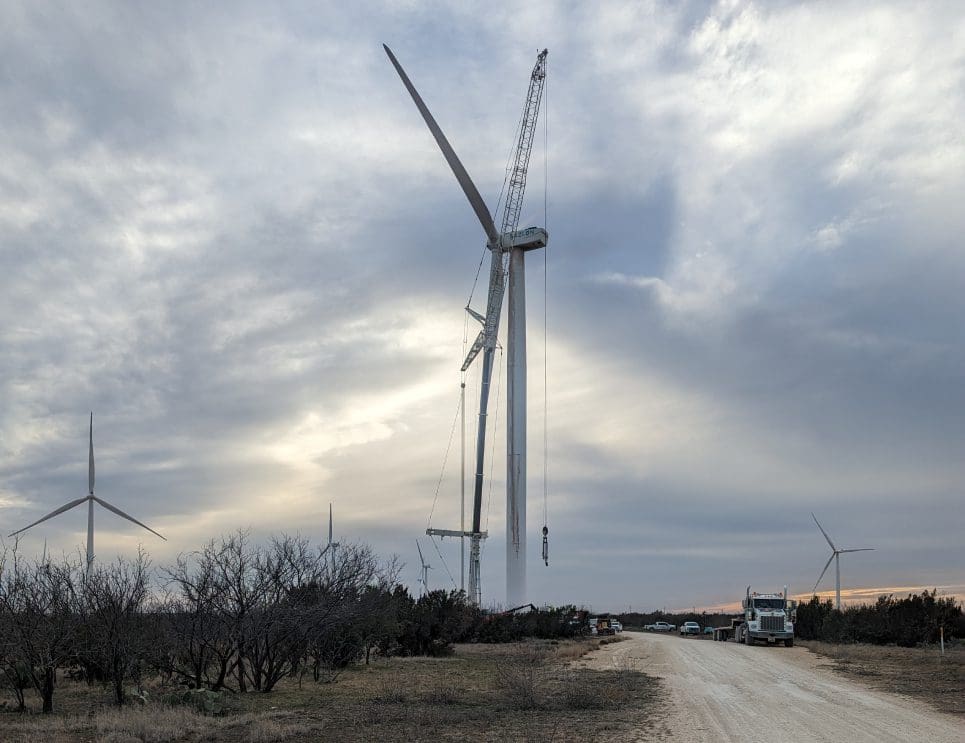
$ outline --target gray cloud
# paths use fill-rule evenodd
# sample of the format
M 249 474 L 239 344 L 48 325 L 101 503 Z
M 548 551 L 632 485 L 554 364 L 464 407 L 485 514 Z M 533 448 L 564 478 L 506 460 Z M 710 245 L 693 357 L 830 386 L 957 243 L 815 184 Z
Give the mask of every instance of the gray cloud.
M 813 509 L 842 540 L 873 543 L 879 551 L 846 567 L 851 586 L 950 585 L 961 571 L 960 454 L 965 438 L 960 282 L 963 184 L 961 22 L 953 6 L 936 3 L 926 13 L 886 4 L 870 14 L 858 2 L 827 7 L 697 2 L 675 7 L 606 3 L 592 9 L 538 3 L 479 14 L 446 5 L 224 7 L 87 5 L 84 11 L 9 3 L 0 40 L 0 316 L 0 499 L 8 532 L 84 491 L 87 410 L 94 409 L 99 494 L 171 537 L 169 545 L 144 539 L 159 561 L 234 527 L 324 533 L 327 503 L 334 500 L 339 533 L 414 562 L 412 541 L 425 528 L 455 410 L 464 330 L 462 312 L 483 247 L 483 236 L 382 53 L 381 41 L 392 44 L 492 206 L 495 202 L 535 47 L 550 46 L 546 181 L 540 150 L 534 158 L 523 221 L 542 223 L 545 186 L 551 245 L 530 261 L 530 570 L 533 599 L 611 606 L 681 606 L 728 601 L 749 582 L 811 588 L 826 549 L 808 514 Z M 500 403 L 483 580 L 487 597 L 502 596 L 502 408 Z M 543 280 L 546 284 L 551 569 L 537 561 L 542 511 Z M 24 549 L 71 549 L 82 540 L 83 516 L 70 514 L 24 537 Z M 452 451 L 432 523 L 455 526 L 458 488 Z M 129 551 L 141 537 L 107 514 L 97 516 L 103 550 Z M 449 542 L 440 546 L 453 571 L 459 558 Z

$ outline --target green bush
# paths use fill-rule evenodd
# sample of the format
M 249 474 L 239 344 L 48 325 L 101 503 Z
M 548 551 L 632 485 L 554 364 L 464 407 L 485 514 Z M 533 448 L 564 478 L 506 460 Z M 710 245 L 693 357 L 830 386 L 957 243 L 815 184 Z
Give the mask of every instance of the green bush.
M 946 639 L 965 636 L 965 618 L 959 605 L 953 598 L 937 596 L 937 591 L 926 591 L 919 595 L 912 594 L 902 599 L 896 599 L 892 595 L 880 596 L 874 604 L 847 607 L 840 611 L 835 610 L 830 599 L 822 601 L 816 596 L 799 606 L 797 613 L 796 633 L 798 637 L 835 643 L 893 644 L 910 647 L 923 643 L 938 642 L 940 630 L 944 628 Z

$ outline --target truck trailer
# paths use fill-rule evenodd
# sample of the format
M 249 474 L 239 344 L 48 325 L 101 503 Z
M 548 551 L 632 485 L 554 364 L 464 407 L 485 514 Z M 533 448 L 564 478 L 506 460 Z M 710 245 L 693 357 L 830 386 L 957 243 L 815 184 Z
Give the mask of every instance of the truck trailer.
M 786 585 L 783 593 L 752 593 L 748 585 L 742 604 L 743 613 L 739 616 L 732 618 L 730 627 L 715 627 L 713 633 L 714 640 L 726 641 L 732 638 L 737 642 L 749 645 L 755 644 L 759 641 L 769 644 L 783 642 L 786 647 L 793 647 L 794 623 L 796 619 L 796 602 L 788 599 Z

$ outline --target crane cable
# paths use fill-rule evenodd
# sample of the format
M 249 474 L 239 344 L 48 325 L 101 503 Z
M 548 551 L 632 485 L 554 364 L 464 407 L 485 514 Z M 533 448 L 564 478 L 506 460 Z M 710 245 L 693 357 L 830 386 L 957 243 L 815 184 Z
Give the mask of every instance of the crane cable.
M 441 471 L 436 486 L 432 506 L 427 521 L 427 529 L 431 527 L 431 519 L 438 499 L 448 460 L 451 448 L 457 421 L 459 420 L 461 401 L 457 403 L 456 412 L 451 427 L 448 442 L 445 453 Z
M 444 568 L 452 583 L 453 589 L 458 591 L 459 589 L 449 568 L 436 541 L 432 535 L 429 535 L 430 540 L 437 552 Z M 428 593 L 428 589 L 426 585 L 426 590 Z
M 548 566 L 549 555 L 548 534 L 548 429 L 548 363 L 547 359 L 548 351 L 547 314 L 548 274 L 547 251 L 544 247 L 543 253 L 544 273 L 543 317 L 543 338 L 544 342 L 543 369 L 543 499 L 542 556 L 545 566 Z M 544 109 L 544 146 L 543 150 L 544 168 L 544 228 L 549 232 L 548 215 L 548 119 L 549 115 L 548 94 L 544 79 L 543 101 Z

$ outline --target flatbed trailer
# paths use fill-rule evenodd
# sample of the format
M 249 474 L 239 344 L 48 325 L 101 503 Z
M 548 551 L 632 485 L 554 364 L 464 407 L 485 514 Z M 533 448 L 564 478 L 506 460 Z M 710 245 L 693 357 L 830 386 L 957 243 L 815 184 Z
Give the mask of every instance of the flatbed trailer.
M 731 627 L 713 627 L 713 639 L 716 641 L 727 641 L 734 635 L 735 629 L 732 625 Z

